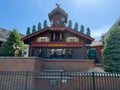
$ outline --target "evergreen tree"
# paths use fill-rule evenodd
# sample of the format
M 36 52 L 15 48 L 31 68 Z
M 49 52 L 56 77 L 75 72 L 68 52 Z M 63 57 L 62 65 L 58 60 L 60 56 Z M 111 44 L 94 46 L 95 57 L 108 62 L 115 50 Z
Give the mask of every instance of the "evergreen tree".
M 26 35 L 29 35 L 30 33 L 30 27 L 28 27 L 26 33 Z
M 76 22 L 74 26 L 74 30 L 78 31 L 78 23 Z
M 8 38 L 7 38 L 5 42 L 4 41 L 0 48 L 0 56 L 14 56 L 14 50 L 13 46 L 15 43 L 18 44 L 18 45 L 22 51 L 23 47 L 23 44 L 20 39 L 20 35 L 18 34 L 17 29 L 14 28 L 12 32 L 10 33 Z
M 120 38 L 120 27 L 118 26 L 113 26 L 109 31 L 107 36 L 105 40 L 105 44 L 103 50 L 103 55 L 104 63 L 104 67 L 105 71 L 110 72 L 120 72 L 120 40 L 119 42 Z
M 84 27 L 85 26 L 81 25 L 80 32 L 84 34 Z
M 68 25 L 69 28 L 72 28 L 72 22 L 73 21 L 69 20 Z
M 38 30 L 39 30 L 43 29 L 41 27 L 41 23 L 39 21 L 38 26 Z
M 36 26 L 34 24 L 32 28 L 32 33 L 35 33 L 36 31 Z
M 45 19 L 44 22 L 43 26 L 44 28 L 48 27 L 47 22 Z
M 87 30 L 86 35 L 90 36 L 91 32 L 90 34 L 90 28 L 88 26 Z

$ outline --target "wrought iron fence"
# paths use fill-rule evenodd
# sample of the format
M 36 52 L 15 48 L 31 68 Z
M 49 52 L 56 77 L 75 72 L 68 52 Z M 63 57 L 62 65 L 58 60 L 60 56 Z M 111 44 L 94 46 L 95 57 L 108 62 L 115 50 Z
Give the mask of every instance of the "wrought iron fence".
M 0 90 L 120 90 L 120 74 L 118 73 L 104 73 L 84 72 L 86 73 L 80 72 L 66 72 L 68 73 L 62 72 L 30 72 L 26 71 L 26 72 L 23 71 L 19 72 L 7 71 L 0 71 Z

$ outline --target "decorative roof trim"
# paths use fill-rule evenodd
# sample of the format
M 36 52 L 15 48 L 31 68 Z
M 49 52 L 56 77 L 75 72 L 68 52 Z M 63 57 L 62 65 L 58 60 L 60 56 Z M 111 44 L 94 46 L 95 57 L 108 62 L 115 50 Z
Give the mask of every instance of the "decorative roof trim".
M 83 37 L 91 40 L 91 41 L 95 41 L 93 40 L 95 39 L 87 35 L 83 34 L 80 32 L 74 30 L 68 27 L 67 26 L 65 30 L 67 30 L 76 34 Z
M 45 28 L 38 31 L 32 34 L 26 36 L 21 39 L 23 41 L 30 38 L 39 34 L 48 30 L 49 28 L 50 27 L 46 28 Z
M 70 28 L 66 27 L 56 26 L 57 27 L 53 26 L 55 27 L 48 27 L 34 33 L 24 37 L 21 39 L 23 41 L 27 39 L 31 38 L 35 36 L 48 30 L 52 30 L 50 29 L 53 28 L 57 30 L 63 28 L 63 29 L 71 32 L 78 35 L 83 37 L 92 41 L 94 41 L 94 38 L 93 38 L 89 36 L 76 31 Z

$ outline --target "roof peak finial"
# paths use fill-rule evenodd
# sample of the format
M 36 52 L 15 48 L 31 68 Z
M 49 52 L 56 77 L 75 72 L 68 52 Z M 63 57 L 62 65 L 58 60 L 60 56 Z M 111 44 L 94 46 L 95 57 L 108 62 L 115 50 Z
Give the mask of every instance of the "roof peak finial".
M 60 7 L 60 4 L 56 3 L 56 6 L 59 7 Z

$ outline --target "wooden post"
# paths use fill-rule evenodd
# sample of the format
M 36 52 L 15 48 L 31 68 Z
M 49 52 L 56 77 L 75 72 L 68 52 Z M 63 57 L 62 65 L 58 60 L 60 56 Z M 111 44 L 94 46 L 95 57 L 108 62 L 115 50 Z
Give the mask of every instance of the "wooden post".
M 60 40 L 62 40 L 62 33 L 60 33 Z
M 55 40 L 55 32 L 53 35 L 53 40 Z

